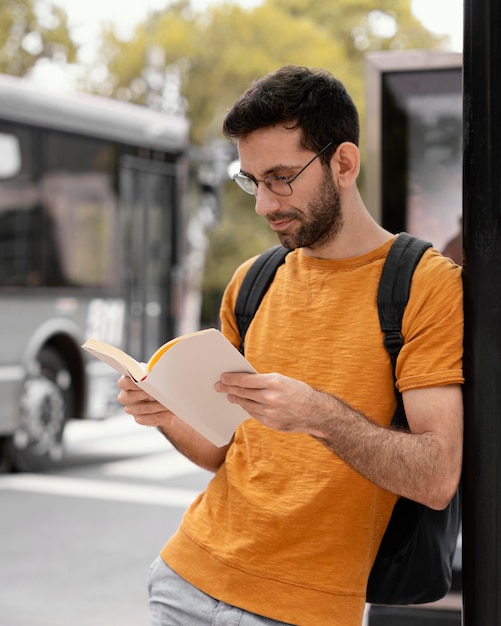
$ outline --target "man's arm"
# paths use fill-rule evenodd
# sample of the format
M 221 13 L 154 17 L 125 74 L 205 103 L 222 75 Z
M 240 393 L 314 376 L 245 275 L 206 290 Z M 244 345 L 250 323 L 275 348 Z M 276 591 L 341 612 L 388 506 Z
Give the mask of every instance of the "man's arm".
M 121 377 L 118 383 L 120 390 L 118 397 L 119 402 L 123 405 L 126 413 L 132 415 L 138 424 L 157 427 L 178 451 L 202 468 L 215 472 L 223 462 L 229 446 L 218 448 L 141 389 L 128 377 Z
M 224 374 L 216 387 L 218 391 L 229 394 L 230 401 L 238 403 L 248 412 L 266 426 L 285 432 L 303 432 L 319 440 L 352 467 L 377 485 L 387 490 L 437 509 L 445 508 L 457 489 L 461 472 L 463 425 L 463 407 L 461 387 L 457 385 L 417 389 L 405 392 L 402 396 L 411 433 L 379 426 L 335 396 L 314 389 L 305 383 L 277 374 L 252 375 L 242 374 Z
M 387 429 L 376 425 L 367 418 L 345 405 L 339 412 L 341 418 L 321 427 L 318 433 L 311 433 L 362 474 L 386 490 L 422 503 L 434 509 L 444 509 L 456 491 L 460 479 L 462 459 L 462 430 L 463 410 L 461 389 L 459 385 L 449 385 L 444 387 L 424 388 L 405 392 L 403 396 L 410 432 Z

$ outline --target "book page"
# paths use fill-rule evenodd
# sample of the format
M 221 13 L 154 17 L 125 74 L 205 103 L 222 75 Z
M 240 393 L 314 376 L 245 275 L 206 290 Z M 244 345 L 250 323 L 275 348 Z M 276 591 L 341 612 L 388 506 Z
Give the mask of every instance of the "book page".
M 211 332 L 216 329 L 205 329 L 183 335 L 175 338 L 169 341 L 156 350 L 156 352 L 152 355 L 147 364 L 146 369 L 149 372 L 164 353 L 171 348 L 177 343 L 195 335 L 204 334 L 208 332 Z
M 86 350 L 96 357 L 109 365 L 118 372 L 126 376 L 130 377 L 135 381 L 143 379 L 145 375 L 145 367 L 119 348 L 107 343 L 94 339 L 89 339 L 81 346 Z
M 214 386 L 223 372 L 241 372 L 256 373 L 254 369 L 241 353 L 215 328 L 187 336 L 170 347 L 157 361 L 144 380 L 137 384 L 167 408 L 209 440 L 219 447 L 229 443 L 238 425 L 251 417 L 238 405 L 230 403 L 225 395 L 215 391 Z

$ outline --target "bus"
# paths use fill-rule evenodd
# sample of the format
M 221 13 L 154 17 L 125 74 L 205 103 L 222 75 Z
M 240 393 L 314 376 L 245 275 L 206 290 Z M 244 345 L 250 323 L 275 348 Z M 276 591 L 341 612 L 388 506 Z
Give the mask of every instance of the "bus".
M 189 126 L 186 118 L 88 94 L 55 93 L 39 88 L 27 80 L 0 75 L 0 464 L 3 470 L 36 471 L 49 467 L 63 457 L 63 431 L 69 419 L 104 418 L 118 411 L 116 376 L 109 367 L 85 355 L 80 345 L 91 336 L 117 345 L 139 360 L 146 360 L 160 344 L 178 334 L 183 284 L 183 260 L 185 253 L 185 198 L 188 173 Z

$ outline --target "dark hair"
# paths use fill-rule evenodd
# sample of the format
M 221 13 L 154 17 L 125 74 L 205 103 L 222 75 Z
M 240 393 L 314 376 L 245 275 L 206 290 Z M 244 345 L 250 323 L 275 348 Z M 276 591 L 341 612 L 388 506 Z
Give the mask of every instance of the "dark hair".
M 348 140 L 358 146 L 360 129 L 358 112 L 350 96 L 342 83 L 325 70 L 293 66 L 286 66 L 254 82 L 235 103 L 226 116 L 223 125 L 223 134 L 230 139 L 244 138 L 255 130 L 277 125 L 292 129 L 298 128 L 302 130 L 302 147 L 317 153 L 332 140 L 334 144 L 319 158 L 328 163 L 338 145 Z

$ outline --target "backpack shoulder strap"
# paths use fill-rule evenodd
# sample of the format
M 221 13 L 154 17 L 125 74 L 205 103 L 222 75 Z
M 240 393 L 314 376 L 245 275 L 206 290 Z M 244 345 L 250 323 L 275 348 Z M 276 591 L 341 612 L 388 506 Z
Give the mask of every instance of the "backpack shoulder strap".
M 252 264 L 247 272 L 241 285 L 235 306 L 235 315 L 241 339 L 240 351 L 243 355 L 245 336 L 248 328 L 259 306 L 264 295 L 268 289 L 274 277 L 279 266 L 283 264 L 286 256 L 291 251 L 281 245 L 277 245 L 263 252 Z
M 401 328 L 404 311 L 408 301 L 413 273 L 423 254 L 432 244 L 404 232 L 398 235 L 391 247 L 384 265 L 379 285 L 377 300 L 378 310 L 381 328 L 384 334 L 384 345 L 390 356 L 394 378 L 397 357 L 403 344 L 403 337 L 401 333 Z M 395 415 L 392 422 L 394 424 L 406 425 L 406 419 L 403 410 L 400 394 L 396 392 L 400 410 Z

